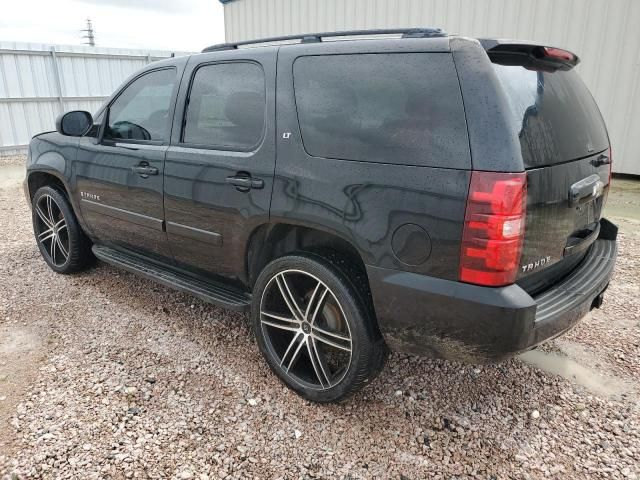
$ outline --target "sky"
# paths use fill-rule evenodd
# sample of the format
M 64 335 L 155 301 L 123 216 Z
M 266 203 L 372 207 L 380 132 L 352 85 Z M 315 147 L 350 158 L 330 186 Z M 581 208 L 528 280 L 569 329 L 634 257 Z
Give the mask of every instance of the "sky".
M 141 49 L 156 49 L 174 51 L 199 51 L 210 45 L 224 42 L 224 20 L 222 4 L 217 0 L 19 0 L 5 2 L 0 17 L 0 41 L 10 41 L 72 45 L 81 45 L 84 41 L 81 30 L 85 28 L 87 18 L 91 18 L 95 32 L 96 46 Z

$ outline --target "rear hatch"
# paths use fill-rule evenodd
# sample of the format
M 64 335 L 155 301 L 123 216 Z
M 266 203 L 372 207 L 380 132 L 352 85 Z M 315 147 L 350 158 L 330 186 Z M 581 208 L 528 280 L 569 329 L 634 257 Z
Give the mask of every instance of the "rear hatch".
M 567 51 L 533 45 L 498 43 L 487 49 L 509 104 L 509 114 L 518 134 L 527 177 L 527 212 L 525 234 L 517 283 L 530 293 L 537 293 L 556 282 L 578 265 L 598 235 L 599 224 L 610 181 L 611 152 L 606 128 L 599 110 L 592 96 L 574 68 L 579 61 L 575 55 Z

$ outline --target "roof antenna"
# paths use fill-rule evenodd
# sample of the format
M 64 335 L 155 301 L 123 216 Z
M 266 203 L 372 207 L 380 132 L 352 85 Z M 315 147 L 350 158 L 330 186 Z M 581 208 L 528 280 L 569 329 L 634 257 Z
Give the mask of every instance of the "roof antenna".
M 81 37 L 84 39 L 87 41 L 83 41 L 83 44 L 88 45 L 92 47 L 95 47 L 95 37 L 91 19 L 87 17 L 86 25 L 86 29 L 81 30 L 81 32 L 85 32 L 87 33 Z

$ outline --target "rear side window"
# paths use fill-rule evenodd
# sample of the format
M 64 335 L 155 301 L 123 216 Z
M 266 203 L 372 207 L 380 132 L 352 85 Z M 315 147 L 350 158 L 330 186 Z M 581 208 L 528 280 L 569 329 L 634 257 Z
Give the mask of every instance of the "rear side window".
M 528 69 L 523 66 L 494 64 L 494 68 L 508 100 L 512 125 L 518 133 L 525 167 L 532 168 L 556 164 L 581 158 L 607 149 L 609 144 L 605 126 L 599 110 L 589 91 L 574 69 L 569 70 L 545 71 Z
M 186 143 L 224 149 L 247 150 L 256 147 L 262 138 L 265 124 L 265 80 L 262 68 L 255 63 L 227 63 L 206 65 L 197 69 L 191 87 L 182 142 Z
M 470 168 L 466 125 L 458 81 L 451 54 L 438 53 L 393 53 L 389 54 L 370 54 L 311 56 L 301 57 L 294 62 L 294 88 L 300 126 L 305 149 L 311 156 L 350 160 L 411 165 L 422 165 L 455 168 Z

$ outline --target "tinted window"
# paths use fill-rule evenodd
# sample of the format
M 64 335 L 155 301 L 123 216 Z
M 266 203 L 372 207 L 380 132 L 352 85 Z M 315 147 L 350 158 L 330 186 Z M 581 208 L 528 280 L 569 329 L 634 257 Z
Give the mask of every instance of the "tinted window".
M 168 133 L 168 115 L 172 93 L 176 80 L 176 69 L 166 69 L 148 73 L 137 79 L 132 83 L 118 96 L 109 109 L 109 123 L 105 133 L 105 137 L 115 139 L 152 140 L 165 140 Z
M 187 143 L 217 147 L 245 150 L 256 146 L 262 138 L 265 121 L 265 83 L 263 69 L 254 63 L 229 63 L 202 66 L 197 70 L 192 84 L 186 116 L 183 142 Z
M 512 124 L 519 135 L 524 162 L 527 168 L 554 164 L 580 158 L 608 148 L 608 140 L 604 123 L 595 101 L 575 70 L 548 72 L 532 70 L 519 66 L 508 66 L 495 64 L 494 67 L 508 99 Z
M 301 57 L 294 62 L 294 88 L 299 120 L 305 149 L 311 155 L 320 157 L 414 165 L 424 165 L 466 168 L 470 166 L 466 126 L 458 81 L 451 54 L 397 53 L 318 56 Z

